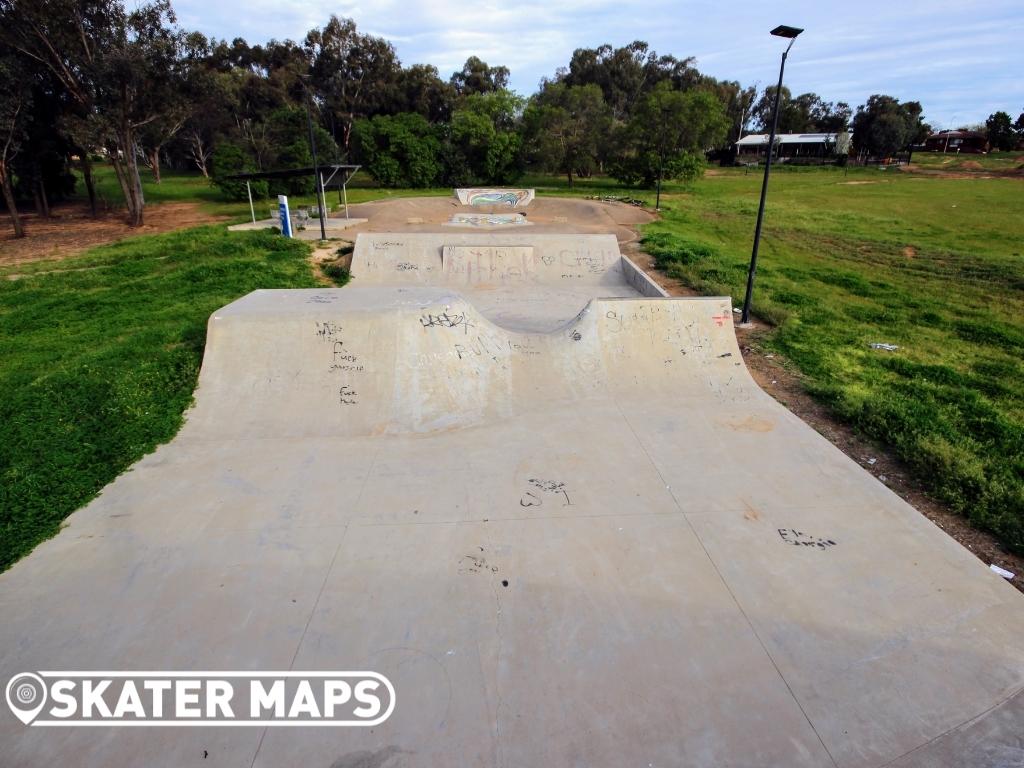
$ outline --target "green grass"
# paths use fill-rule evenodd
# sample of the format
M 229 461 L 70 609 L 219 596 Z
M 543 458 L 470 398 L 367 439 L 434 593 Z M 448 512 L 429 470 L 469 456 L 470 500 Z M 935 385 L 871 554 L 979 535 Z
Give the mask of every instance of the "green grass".
M 940 179 L 889 171 L 835 169 L 773 175 L 755 293 L 755 312 L 777 326 L 766 344 L 792 361 L 806 375 L 809 389 L 842 419 L 887 446 L 912 467 L 935 495 L 1017 552 L 1024 551 L 1024 296 L 1024 179 Z M 645 246 L 669 274 L 706 293 L 731 295 L 737 307 L 742 299 L 761 177 L 730 172 L 703 179 L 684 194 L 669 194 L 663 219 L 645 228 Z M 894 353 L 870 349 L 870 342 L 896 343 L 901 348 Z
M 205 227 L 176 233 L 135 238 L 90 251 L 82 257 L 60 263 L 46 262 L 0 271 L 0 487 L 0 571 L 57 531 L 62 521 L 130 465 L 175 434 L 192 397 L 204 347 L 207 317 L 217 308 L 256 288 L 314 286 L 306 244 L 260 232 L 228 233 L 221 227 Z M 5 279 L 13 271 L 22 276 L 16 280 Z
M 197 172 L 164 169 L 161 174 L 162 182 L 156 185 L 148 169 L 140 168 L 146 202 L 151 205 L 166 202 L 198 202 L 206 213 L 228 216 L 233 221 L 249 220 L 251 215 L 248 201 L 227 201 L 219 190 Z M 349 183 L 347 193 L 348 203 L 353 204 L 386 198 L 430 195 L 451 195 L 451 188 L 438 188 L 426 190 L 377 188 L 366 173 L 359 172 Z M 98 198 L 108 207 L 115 208 L 123 205 L 123 198 L 112 167 L 104 164 L 98 164 L 92 169 Z M 254 198 L 254 209 L 257 218 L 267 218 L 270 206 L 276 206 L 276 198 Z M 289 204 L 293 209 L 299 206 L 316 206 L 316 196 L 310 195 L 289 196 Z M 334 188 L 325 190 L 325 203 L 334 211 L 340 210 L 342 205 L 338 192 Z M 84 187 L 80 175 L 76 189 L 78 201 L 85 202 Z M 315 226 L 315 220 L 311 220 L 309 226 Z

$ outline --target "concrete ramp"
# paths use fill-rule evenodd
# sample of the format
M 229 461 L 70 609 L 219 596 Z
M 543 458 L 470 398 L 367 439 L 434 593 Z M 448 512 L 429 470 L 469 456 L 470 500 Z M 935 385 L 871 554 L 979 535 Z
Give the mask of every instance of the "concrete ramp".
M 460 204 L 477 207 L 482 206 L 491 206 L 517 208 L 527 206 L 534 200 L 535 190 L 531 189 L 476 188 L 460 188 L 453 191 Z
M 360 233 L 356 240 L 351 271 L 358 286 L 447 286 L 460 291 L 475 308 L 492 321 L 511 330 L 540 332 L 555 329 L 572 319 L 593 296 L 612 297 L 665 296 L 664 292 L 630 261 L 621 255 L 614 235 L 574 234 L 536 234 L 532 232 L 472 233 L 441 232 L 437 233 Z
M 729 300 L 644 297 L 607 240 L 488 239 L 444 234 L 427 240 L 400 234 L 359 237 L 352 285 L 340 290 L 256 291 L 213 315 L 195 405 L 179 437 L 140 462 L 70 520 L 64 531 L 0 577 L 0 674 L 49 669 L 374 670 L 394 683 L 397 705 L 389 720 L 372 728 L 27 728 L 5 712 L 0 729 L 3 766 L 71 766 L 454 766 L 1012 766 L 1024 760 L 1024 599 L 974 557 L 753 384 L 741 360 Z
M 594 299 L 563 327 L 544 333 L 521 333 L 496 326 L 460 294 L 435 288 L 357 287 L 325 291 L 258 291 L 218 311 L 210 321 L 208 349 L 200 383 L 201 396 L 189 418 L 190 430 L 231 438 L 342 436 L 424 433 L 486 425 L 559 403 L 565 408 L 596 393 L 671 391 L 676 397 L 728 402 L 750 400 L 753 384 L 742 365 L 731 328 L 728 304 L 720 300 Z

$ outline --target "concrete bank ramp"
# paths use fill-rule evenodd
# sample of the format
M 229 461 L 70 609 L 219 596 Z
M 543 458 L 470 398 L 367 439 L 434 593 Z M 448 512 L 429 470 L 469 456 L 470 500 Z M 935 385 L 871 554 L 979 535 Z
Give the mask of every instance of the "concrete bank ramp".
M 360 233 L 356 239 L 351 270 L 357 286 L 446 286 L 461 293 L 483 315 L 506 329 L 524 331 L 550 331 L 570 321 L 592 297 L 665 296 L 664 292 L 633 263 L 621 255 L 615 235 L 506 233 Z
M 189 434 L 242 438 L 407 434 L 481 426 L 551 407 L 586 409 L 576 402 L 598 394 L 671 391 L 676 398 L 721 401 L 749 400 L 756 390 L 741 363 L 731 328 L 728 304 L 720 300 L 594 299 L 566 325 L 546 333 L 521 333 L 494 325 L 460 294 L 433 287 L 354 287 L 337 290 L 258 291 L 218 311 L 211 320 L 199 398 L 189 418 Z
M 461 205 L 516 208 L 528 206 L 535 198 L 535 189 L 480 188 L 459 188 L 454 190 L 454 195 Z
M 406 766 L 988 766 L 1021 765 L 1024 712 L 1024 599 L 951 539 L 753 384 L 739 356 L 727 299 L 600 298 L 614 259 L 578 280 L 593 282 L 590 298 L 559 324 L 553 312 L 544 331 L 509 327 L 474 304 L 486 285 L 515 280 L 544 292 L 561 270 L 545 263 L 546 245 L 534 241 L 532 258 L 520 249 L 453 262 L 403 245 L 409 263 L 424 268 L 411 284 L 388 284 L 394 271 L 357 268 L 354 285 L 343 289 L 255 292 L 216 312 L 211 321 L 196 403 L 179 437 L 140 462 L 69 520 L 66 530 L 0 577 L 0 671 L 4 679 L 24 670 L 374 670 L 394 683 L 397 705 L 389 720 L 371 728 L 27 728 L 5 712 L 0 719 L 0 765 L 22 766 Z

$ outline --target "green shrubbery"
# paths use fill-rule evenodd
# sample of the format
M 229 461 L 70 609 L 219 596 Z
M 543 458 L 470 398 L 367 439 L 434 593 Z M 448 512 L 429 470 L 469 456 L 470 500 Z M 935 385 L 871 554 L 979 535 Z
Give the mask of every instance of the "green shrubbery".
M 441 145 L 437 129 L 421 116 L 412 112 L 391 116 L 380 116 L 357 122 L 354 129 L 354 141 L 358 151 L 358 157 L 370 175 L 382 186 L 397 187 L 426 188 L 438 184 L 442 178 Z

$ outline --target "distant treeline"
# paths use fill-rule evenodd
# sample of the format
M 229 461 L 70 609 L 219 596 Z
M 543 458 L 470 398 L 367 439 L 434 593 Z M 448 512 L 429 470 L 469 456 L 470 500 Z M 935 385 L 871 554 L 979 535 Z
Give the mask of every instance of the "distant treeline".
M 701 74 L 692 59 L 658 54 L 644 42 L 575 50 L 568 65 L 542 81 L 537 92 L 525 98 L 508 90 L 509 70 L 472 57 L 446 79 L 432 65 L 403 66 L 388 40 L 359 32 L 354 21 L 332 16 L 324 27 L 311 30 L 301 42 L 272 40 L 264 45 L 213 39 L 179 28 L 168 0 L 127 8 L 122 0 L 0 0 L 0 173 L 6 206 L 14 210 L 16 200 L 31 202 L 46 216 L 50 201 L 68 196 L 74 189 L 73 167 L 80 171 L 95 211 L 91 166 L 98 158 L 113 164 L 133 223 L 142 223 L 144 205 L 140 165 L 159 182 L 161 167 L 197 169 L 231 197 L 244 196 L 244 187 L 223 178 L 234 173 L 311 165 L 309 114 L 320 161 L 360 163 L 382 186 L 419 186 L 512 183 L 528 168 L 565 174 L 569 180 L 601 171 L 629 185 L 652 185 L 659 178 L 694 178 L 706 157 L 727 154 L 742 131 L 765 130 L 770 121 L 775 89 L 758 90 Z M 778 128 L 784 132 L 840 132 L 853 126 L 855 147 L 865 154 L 893 151 L 927 134 L 920 104 L 874 95 L 855 114 L 847 103 L 830 103 L 812 92 L 795 96 L 783 88 Z M 311 193 L 313 179 L 294 179 L 257 187 L 257 193 Z

